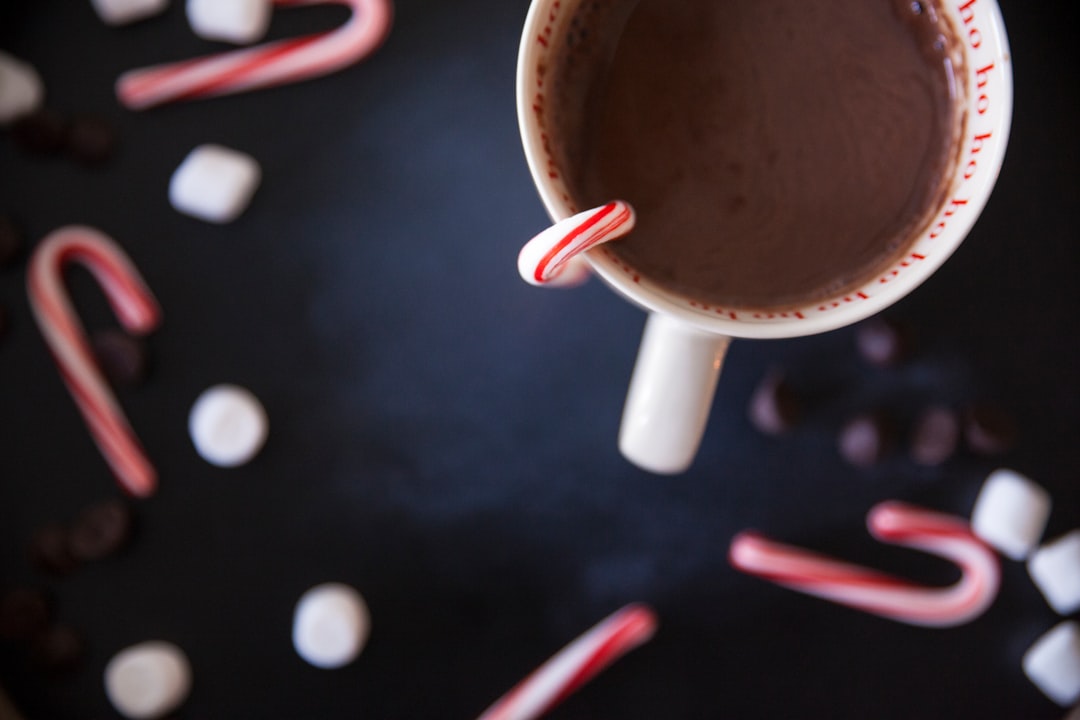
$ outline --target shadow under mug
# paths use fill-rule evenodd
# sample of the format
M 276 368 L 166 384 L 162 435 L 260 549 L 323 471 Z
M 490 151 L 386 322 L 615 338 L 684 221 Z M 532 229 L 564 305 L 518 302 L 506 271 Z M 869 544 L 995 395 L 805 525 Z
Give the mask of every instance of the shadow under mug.
M 820 333 L 855 323 L 898 301 L 929 277 L 962 242 L 987 202 L 1003 162 L 1010 129 L 1013 97 L 1011 55 L 997 0 L 943 0 L 940 10 L 955 31 L 959 53 L 957 87 L 965 122 L 954 173 L 944 199 L 902 257 L 878 275 L 843 294 L 778 313 L 715 307 L 668 291 L 627 266 L 602 245 L 585 254 L 594 272 L 621 295 L 649 313 L 627 396 L 619 436 L 619 449 L 629 461 L 646 470 L 663 474 L 681 473 L 690 466 L 700 445 L 723 360 L 731 338 L 786 338 Z M 552 40 L 566 32 L 578 8 L 590 0 L 533 0 L 528 12 L 518 55 L 516 97 L 519 126 L 529 169 L 550 217 L 556 222 L 587 208 L 576 207 L 550 145 L 550 69 L 561 43 Z

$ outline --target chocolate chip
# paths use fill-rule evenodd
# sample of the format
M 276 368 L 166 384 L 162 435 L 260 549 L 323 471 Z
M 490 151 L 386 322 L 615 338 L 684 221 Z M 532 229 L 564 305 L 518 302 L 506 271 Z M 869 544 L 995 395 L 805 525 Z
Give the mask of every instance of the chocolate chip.
M 956 413 L 948 407 L 940 406 L 933 406 L 928 408 L 916 419 L 911 440 L 910 453 L 913 460 L 920 465 L 935 466 L 942 464 L 955 453 L 959 441 L 960 423 Z
M 84 165 L 93 166 L 102 164 L 114 154 L 117 143 L 116 133 L 112 125 L 103 119 L 95 116 L 75 116 L 71 121 L 67 131 L 66 148 L 70 157 Z
M 48 627 L 34 639 L 29 649 L 29 658 L 34 667 L 41 671 L 49 673 L 61 673 L 73 670 L 80 664 L 85 653 L 85 644 L 81 634 L 68 626 L 60 624 L 55 624 Z
M 136 386 L 145 379 L 147 367 L 147 358 L 146 345 L 142 340 L 115 329 L 94 332 L 91 342 L 97 360 L 102 370 L 111 383 L 116 386 Z
M 881 413 L 869 413 L 855 417 L 845 424 L 841 431 L 838 442 L 838 448 L 841 455 L 848 463 L 857 467 L 869 467 L 881 461 L 892 446 L 892 425 Z
M 800 412 L 799 401 L 782 371 L 773 369 L 764 377 L 752 394 L 748 409 L 748 417 L 753 426 L 763 433 L 773 435 L 781 434 L 789 430 L 797 423 Z
M 17 260 L 22 253 L 25 244 L 23 233 L 16 223 L 8 216 L 0 214 L 0 267 L 10 266 Z
M 129 541 L 133 524 L 132 512 L 128 504 L 121 500 L 109 500 L 88 507 L 78 514 L 69 531 L 69 549 L 73 557 L 79 560 L 91 561 L 103 559 L 120 551 Z
M 870 364 L 880 367 L 890 367 L 898 364 L 910 356 L 912 341 L 910 330 L 897 322 L 881 317 L 875 317 L 860 323 L 856 329 L 856 346 L 861 357 Z
M 47 109 L 42 109 L 21 117 L 11 126 L 12 138 L 21 149 L 31 154 L 46 155 L 54 153 L 63 148 L 66 142 L 66 133 L 67 125 L 63 117 L 54 111 Z
M 78 562 L 72 555 L 69 548 L 69 537 L 68 530 L 61 523 L 49 523 L 37 530 L 32 537 L 30 551 L 31 562 L 41 571 L 55 575 L 66 575 L 70 573 L 78 566 Z
M 971 407 L 965 415 L 964 437 L 968 447 L 972 452 L 983 455 L 996 455 L 1004 453 L 1015 444 L 1017 433 L 1017 427 L 1013 419 L 1002 408 L 989 404 L 983 403 Z
M 51 605 L 48 598 L 42 590 L 20 586 L 7 592 L 0 599 L 0 639 L 16 641 L 23 641 L 32 639 L 46 628 L 51 620 Z

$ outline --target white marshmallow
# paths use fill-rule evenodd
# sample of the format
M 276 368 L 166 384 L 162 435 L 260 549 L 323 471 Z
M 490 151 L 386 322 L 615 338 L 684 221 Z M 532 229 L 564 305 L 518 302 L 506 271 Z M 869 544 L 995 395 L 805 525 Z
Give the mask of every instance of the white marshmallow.
M 229 42 L 237 44 L 250 44 L 262 38 L 266 33 L 270 23 L 272 11 L 272 0 L 187 0 L 186 10 L 189 23 L 195 34 L 205 39 Z
M 163 12 L 168 4 L 168 0 L 90 0 L 99 17 L 106 23 L 112 25 L 121 25 L 131 23 Z
M 1038 543 L 1044 531 L 1051 510 L 1051 499 L 1045 489 L 1021 474 L 1007 469 L 998 469 L 988 476 L 979 494 L 972 512 L 972 529 L 977 536 L 1013 560 L 1021 560 L 1027 557 Z
M 235 467 L 248 462 L 255 457 L 264 444 L 268 431 L 268 420 L 265 410 L 257 398 L 246 389 L 233 385 L 223 384 L 209 388 L 198 397 L 189 414 L 189 432 L 196 450 L 205 461 L 220 467 Z
M 366 603 L 358 592 L 349 586 L 339 583 L 327 583 L 311 588 L 301 596 L 294 613 L 293 628 L 293 644 L 300 657 L 310 664 L 320 668 L 333 669 L 347 665 L 357 657 L 365 645 L 370 633 L 370 616 Z
M 44 86 L 39 75 L 32 65 L 0 50 L 0 125 L 8 124 L 22 116 L 33 112 L 41 107 L 44 96 Z
M 1080 529 L 1073 531 L 1042 546 L 1028 560 L 1028 570 L 1033 580 L 1044 596 L 1051 607 L 1060 614 L 1068 615 L 1080 608 Z
M 128 718 L 141 719 L 159 718 L 171 712 L 182 704 L 190 693 L 192 674 L 189 662 L 183 651 L 170 643 L 159 641 L 149 641 L 123 649 L 110 660 L 105 669 L 104 680 L 107 697 L 117 711 Z
M 193 149 L 173 174 L 169 188 L 169 199 L 174 208 L 181 212 L 209 222 L 226 223 L 235 219 L 246 209 L 261 179 L 261 170 L 259 165 L 251 156 L 219 145 L 207 144 Z
M 1022 661 L 1024 671 L 1032 682 L 1050 699 L 1062 706 L 1069 706 L 1080 699 L 1080 625 L 1072 621 L 1063 621 L 1037 640 L 1025 654 Z

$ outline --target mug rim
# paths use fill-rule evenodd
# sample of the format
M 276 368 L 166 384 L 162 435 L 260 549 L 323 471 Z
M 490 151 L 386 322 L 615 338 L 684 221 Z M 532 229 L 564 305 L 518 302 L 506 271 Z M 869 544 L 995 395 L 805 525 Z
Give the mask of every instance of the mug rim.
M 727 336 L 749 338 L 778 338 L 811 335 L 853 324 L 894 304 L 928 279 L 957 249 L 973 227 L 989 199 L 1003 164 L 1010 135 L 1014 96 L 1011 54 L 998 0 L 955 0 L 941 4 L 962 46 L 967 97 L 962 109 L 966 114 L 957 163 L 949 191 L 928 223 L 906 245 L 913 253 L 848 292 L 784 311 L 713 307 L 662 288 L 628 268 L 603 246 L 595 247 L 584 255 L 595 273 L 622 297 L 645 310 L 674 316 L 699 329 Z M 536 80 L 547 66 L 539 61 L 556 26 L 584 0 L 531 0 L 519 47 L 516 78 L 516 95 L 519 129 L 530 174 L 550 217 L 556 222 L 586 208 L 575 208 L 551 157 L 545 151 L 547 141 L 540 117 L 543 111 L 542 84 Z M 971 76 L 984 56 L 994 58 L 990 66 L 1000 77 L 989 124 L 975 127 L 979 98 Z M 980 136 L 980 127 L 994 140 L 987 162 L 979 158 L 981 172 L 967 177 L 963 161 L 986 149 L 982 144 L 968 151 Z M 980 26 L 964 20 L 966 9 L 971 9 L 971 18 L 988 21 Z M 965 200 L 956 195 L 962 182 L 969 188 Z

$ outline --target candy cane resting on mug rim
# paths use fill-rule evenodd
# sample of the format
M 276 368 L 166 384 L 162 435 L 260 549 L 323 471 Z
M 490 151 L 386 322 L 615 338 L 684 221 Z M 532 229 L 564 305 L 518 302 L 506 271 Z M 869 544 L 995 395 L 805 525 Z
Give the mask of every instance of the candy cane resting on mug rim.
M 393 8 L 391 0 L 275 0 L 276 6 L 287 7 L 327 4 L 342 4 L 351 7 L 352 15 L 342 26 L 326 32 L 270 42 L 256 46 L 133 70 L 122 74 L 116 84 L 116 93 L 122 104 L 133 111 L 177 101 L 219 96 L 301 81 L 335 72 L 363 59 L 379 47 L 387 35 L 392 22 Z
M 525 244 L 518 256 L 518 272 L 524 280 L 532 285 L 556 287 L 569 287 L 583 283 L 591 274 L 582 256 L 588 250 L 600 244 L 623 237 L 635 227 L 636 216 L 632 207 L 624 201 L 615 200 L 598 207 L 578 213 L 557 223 L 538 234 Z
M 944 587 L 928 587 L 802 549 L 774 542 L 756 533 L 744 532 L 736 536 L 730 547 L 729 558 L 735 568 L 791 589 L 911 625 L 941 627 L 960 625 L 978 617 L 991 605 L 997 594 L 1000 580 L 1000 566 L 996 553 L 973 534 L 968 523 L 962 519 L 894 501 L 877 504 L 868 514 L 867 525 L 873 536 L 884 542 L 914 548 L 953 561 L 963 573 L 955 584 Z
M 27 280 L 30 304 L 40 330 L 58 365 L 62 377 L 81 412 L 91 434 L 122 487 L 133 496 L 150 496 L 156 490 L 156 472 L 146 455 L 95 360 L 83 327 L 76 314 L 63 283 L 63 270 L 70 263 L 77 263 L 88 269 L 100 285 L 120 323 L 132 334 L 147 334 L 160 324 L 161 312 L 157 302 L 131 261 L 115 242 L 98 230 L 81 226 L 68 226 L 53 232 L 37 246 L 30 261 Z

